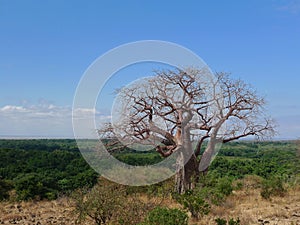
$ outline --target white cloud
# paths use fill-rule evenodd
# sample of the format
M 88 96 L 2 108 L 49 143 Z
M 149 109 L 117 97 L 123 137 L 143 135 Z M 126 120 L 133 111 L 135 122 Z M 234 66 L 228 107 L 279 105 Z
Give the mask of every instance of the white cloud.
M 7 105 L 0 108 L 0 135 L 27 136 L 58 137 L 73 137 L 72 118 L 72 108 L 69 106 L 57 106 L 53 104 L 46 104 L 42 104 L 25 106 L 13 105 Z M 82 120 L 82 123 L 84 123 L 85 119 L 95 116 L 98 123 L 98 121 L 102 122 L 107 120 L 111 117 L 109 115 L 105 115 L 94 109 L 83 108 L 79 108 L 74 111 L 74 119 L 78 120 Z M 85 124 L 81 125 L 85 127 Z M 95 129 L 91 127 L 90 129 Z
M 7 105 L 5 106 L 1 108 L 0 107 L 0 112 L 9 112 L 7 113 L 14 112 L 26 112 L 26 109 L 24 107 L 20 106 Z

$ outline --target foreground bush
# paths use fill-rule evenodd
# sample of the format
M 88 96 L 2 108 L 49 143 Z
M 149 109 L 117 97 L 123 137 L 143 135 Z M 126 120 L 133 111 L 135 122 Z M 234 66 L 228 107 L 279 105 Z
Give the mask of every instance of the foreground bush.
M 99 225 L 102 224 L 111 224 L 130 225 L 137 224 L 143 221 L 149 211 L 150 211 L 157 205 L 152 202 L 142 201 L 139 194 L 131 193 L 131 189 L 129 187 L 111 182 L 101 179 L 91 190 L 85 189 L 77 190 L 72 196 L 74 200 L 75 204 L 75 212 L 78 216 L 78 222 L 80 223 L 86 221 L 87 217 L 93 220 L 95 224 Z
M 171 209 L 164 207 L 157 207 L 151 211 L 148 215 L 145 222 L 139 224 L 142 225 L 187 225 L 188 223 L 188 215 L 184 212 L 182 210 L 176 209 Z
M 238 217 L 237 220 L 235 220 L 232 218 L 228 221 L 224 219 L 220 218 L 216 218 L 218 219 L 215 219 L 216 224 L 219 225 L 228 225 L 226 224 L 231 225 L 240 225 L 240 220 Z
M 82 190 L 78 191 L 73 195 L 75 202 L 75 211 L 78 215 L 78 222 L 82 222 L 87 218 L 85 217 L 90 217 L 97 225 L 104 224 L 108 222 L 114 217 L 115 217 L 118 211 L 122 208 L 122 204 L 125 198 L 125 190 L 123 186 L 110 183 L 102 183 L 94 186 L 90 191 L 86 190 Z
M 117 214 L 115 221 L 113 224 L 128 225 L 134 225 L 138 224 L 142 221 L 143 221 L 149 211 L 153 210 L 153 209 L 158 205 L 152 202 L 148 202 L 142 201 L 138 195 L 133 194 L 128 196 L 127 197 L 123 203 L 123 207 L 122 208 Z
M 210 206 L 199 194 L 194 192 L 190 190 L 181 195 L 175 195 L 175 199 L 186 209 L 191 213 L 192 217 L 193 217 L 198 219 L 205 215 L 207 215 L 210 211 Z

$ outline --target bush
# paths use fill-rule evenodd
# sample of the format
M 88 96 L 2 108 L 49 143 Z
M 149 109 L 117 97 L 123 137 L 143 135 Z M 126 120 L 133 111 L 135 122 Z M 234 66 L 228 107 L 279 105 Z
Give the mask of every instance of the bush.
M 238 217 L 237 220 L 234 220 L 232 217 L 228 222 L 228 225 L 240 225 L 240 220 Z
M 194 190 L 194 193 L 200 196 L 209 203 L 212 204 L 219 205 L 223 202 L 224 202 L 225 198 L 231 194 L 233 190 L 232 179 L 228 177 L 220 178 L 216 177 L 214 174 L 210 174 L 207 176 L 202 178 L 200 182 L 198 187 Z
M 224 219 L 220 218 L 216 218 L 218 219 L 215 219 L 215 221 L 217 224 L 218 225 L 228 225 L 226 224 L 231 225 L 240 225 L 240 220 L 238 217 L 237 220 L 235 220 L 232 218 L 228 221 Z
M 123 206 L 117 214 L 115 220 L 116 222 L 112 224 L 129 225 L 134 225 L 138 224 L 142 221 L 143 221 L 149 211 L 153 210 L 156 206 L 154 203 L 150 202 L 146 202 L 141 200 L 138 194 L 137 195 L 133 194 L 128 196 L 124 199 Z
M 190 191 L 186 191 L 184 194 L 180 195 L 176 195 L 175 198 L 185 209 L 189 210 L 192 216 L 193 217 L 198 219 L 205 215 L 207 215 L 210 211 L 210 206 L 199 194 L 192 192 L 194 191 L 188 190 Z
M 9 192 L 13 187 L 12 183 L 8 181 L 0 179 L 0 201 L 4 200 L 9 198 Z
M 226 196 L 229 196 L 232 192 L 233 190 L 232 181 L 226 177 L 224 178 L 220 178 L 218 181 L 217 186 L 217 190 L 222 194 Z
M 178 209 L 171 209 L 163 207 L 157 207 L 151 211 L 150 212 L 147 217 L 145 222 L 140 224 L 141 225 L 187 225 L 188 223 L 188 215 L 184 212 Z
M 283 180 L 279 177 L 274 177 L 267 180 L 264 180 L 262 183 L 261 192 L 261 196 L 266 199 L 270 199 L 272 195 L 273 196 L 279 196 L 283 197 L 285 194 L 287 190 L 285 189 Z
M 108 182 L 104 182 L 94 186 L 90 191 L 86 190 L 77 191 L 73 195 L 75 202 L 75 211 L 78 215 L 78 221 L 80 222 L 84 221 L 87 216 L 89 217 L 98 225 L 107 223 L 120 212 L 125 201 L 125 189 L 123 186 Z
M 221 218 L 217 218 L 216 220 L 215 218 L 215 222 L 218 224 L 216 225 L 226 225 L 227 223 L 227 221 L 226 220 Z

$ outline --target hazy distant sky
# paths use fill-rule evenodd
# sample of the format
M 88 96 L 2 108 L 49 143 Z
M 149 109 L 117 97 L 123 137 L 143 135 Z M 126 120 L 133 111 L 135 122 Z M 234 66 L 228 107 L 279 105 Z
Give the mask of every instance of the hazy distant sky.
M 75 89 L 85 70 L 95 59 L 109 50 L 125 43 L 142 40 L 160 40 L 173 42 L 186 47 L 198 54 L 210 67 L 213 71 L 222 71 L 231 72 L 233 77 L 240 78 L 253 85 L 267 99 L 269 112 L 277 120 L 279 135 L 275 138 L 300 138 L 300 0 L 284 0 L 218 1 L 214 0 L 200 1 L 85 1 L 32 1 L 28 0 L 24 1 L 0 0 L 0 135 L 49 136 L 68 137 L 72 136 L 71 109 Z M 99 109 L 99 118 L 107 119 L 109 110 L 103 104 Z M 125 85 L 125 79 L 113 80 L 113 86 Z

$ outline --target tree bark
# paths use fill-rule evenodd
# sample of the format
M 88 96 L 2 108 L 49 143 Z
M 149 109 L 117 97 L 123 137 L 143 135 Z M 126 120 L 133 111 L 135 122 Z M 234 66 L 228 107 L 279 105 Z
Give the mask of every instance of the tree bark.
M 183 165 L 184 161 L 183 154 L 181 153 L 177 160 L 177 170 L 175 178 L 175 184 L 176 192 L 180 194 L 184 194 L 187 190 L 191 190 L 195 188 L 195 186 L 199 179 L 199 174 L 198 163 L 194 154 L 190 158 L 185 165 Z
M 192 116 L 186 118 L 186 121 L 183 121 L 182 131 L 181 135 L 182 141 L 182 147 L 177 159 L 177 169 L 175 179 L 175 185 L 177 193 L 182 194 L 186 192 L 188 190 L 193 190 L 199 177 L 199 171 L 198 167 L 199 167 L 195 153 L 194 148 L 193 150 L 190 132 L 190 128 L 187 126 L 185 126 L 187 123 L 192 117 Z

